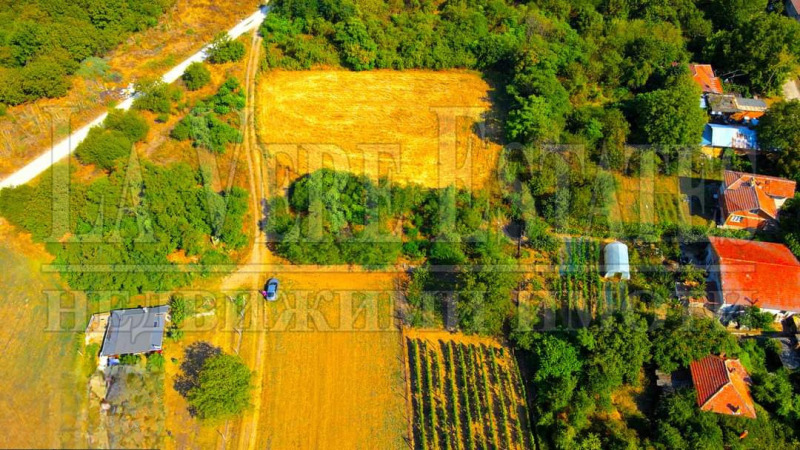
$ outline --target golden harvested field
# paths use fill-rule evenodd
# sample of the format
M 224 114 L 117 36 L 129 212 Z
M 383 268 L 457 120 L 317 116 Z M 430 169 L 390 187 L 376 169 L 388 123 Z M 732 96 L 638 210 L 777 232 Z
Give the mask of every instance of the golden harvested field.
M 280 449 L 401 448 L 406 427 L 401 345 L 401 336 L 392 319 L 394 284 L 394 273 L 320 273 L 310 272 L 279 275 L 285 297 L 276 305 L 267 305 L 267 330 L 262 370 L 262 386 L 256 448 Z
M 378 175 L 403 183 L 414 182 L 430 187 L 442 187 L 454 184 L 467 188 L 483 188 L 492 178 L 501 146 L 498 142 L 497 123 L 489 114 L 491 87 L 476 74 L 466 72 L 388 71 L 353 72 L 347 71 L 319 71 L 297 72 L 273 71 L 261 77 L 257 102 L 258 134 L 278 168 L 275 186 L 282 187 L 295 178 L 321 166 L 365 174 L 374 178 Z
M 26 236 L 20 236 L 0 219 L 0 287 L 0 319 L 4 325 L 0 330 L 0 366 L 3 370 L 0 385 L 0 448 L 38 448 L 83 447 L 87 445 L 82 427 L 81 404 L 85 388 L 79 383 L 77 351 L 82 334 L 47 331 L 48 311 L 45 291 L 60 289 L 55 277 L 42 273 L 41 265 L 49 261 L 49 257 L 40 246 L 33 245 Z
M 167 11 L 155 27 L 134 35 L 105 57 L 109 66 L 109 74 L 119 74 L 119 81 L 105 80 L 100 77 L 84 78 L 77 76 L 73 77 L 72 88 L 66 97 L 55 99 L 43 99 L 33 103 L 8 108 L 7 114 L 0 118 L 0 180 L 26 164 L 50 145 L 65 137 L 71 128 L 76 129 L 101 114 L 114 98 L 105 96 L 106 91 L 123 87 L 140 78 L 159 76 L 210 41 L 216 33 L 226 30 L 256 10 L 258 2 L 234 0 L 176 0 L 174 6 Z
M 261 286 L 240 285 L 240 289 L 250 289 L 251 299 L 241 323 L 220 303 L 212 320 L 215 326 L 204 331 L 187 331 L 184 340 L 164 346 L 167 358 L 166 427 L 172 435 L 166 441 L 168 448 L 212 448 L 226 442 L 226 447 L 243 449 L 402 448 L 406 427 L 401 335 L 392 318 L 395 273 L 320 272 L 296 270 L 282 272 L 280 266 L 272 266 L 277 273 L 259 274 L 252 278 L 262 285 L 267 276 L 277 276 L 281 283 L 279 302 L 266 303 L 255 290 Z M 198 341 L 208 342 L 230 353 L 238 353 L 255 371 L 254 381 L 261 387 L 254 392 L 253 408 L 240 419 L 227 423 L 207 425 L 191 418 L 186 409 L 187 403 L 172 387 L 179 365 L 168 361 L 173 357 L 183 360 L 183 349 Z M 233 322 L 242 329 L 241 340 L 234 329 Z

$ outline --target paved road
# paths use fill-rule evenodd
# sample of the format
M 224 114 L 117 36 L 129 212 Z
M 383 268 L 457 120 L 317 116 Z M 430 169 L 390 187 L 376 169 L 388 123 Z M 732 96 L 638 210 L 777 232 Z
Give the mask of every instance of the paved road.
M 104 113 L 53 146 L 38 157 L 0 182 L 0 189 L 25 184 L 37 177 L 55 163 L 65 158 L 74 151 L 78 144 L 84 140 L 92 127 L 99 125 L 105 120 L 108 113 Z M 259 26 L 266 16 L 267 8 L 263 7 L 240 22 L 227 32 L 233 40 Z M 171 83 L 177 80 L 191 63 L 203 61 L 207 58 L 208 44 L 199 51 L 165 73 L 161 78 L 165 83 Z M 129 109 L 132 105 L 135 93 L 118 104 L 115 108 L 123 110 Z

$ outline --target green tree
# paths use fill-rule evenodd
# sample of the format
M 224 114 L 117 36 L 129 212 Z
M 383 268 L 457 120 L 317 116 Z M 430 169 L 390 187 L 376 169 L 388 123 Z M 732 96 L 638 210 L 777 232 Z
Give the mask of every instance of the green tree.
M 115 130 L 107 130 L 100 127 L 93 127 L 89 132 L 87 136 L 78 146 L 75 151 L 76 158 L 83 164 L 94 164 L 105 170 L 110 170 L 114 168 L 118 160 L 128 156 L 132 149 L 133 144 L 123 132 Z
M 688 75 L 682 74 L 671 79 L 664 88 L 638 95 L 634 103 L 634 111 L 638 132 L 639 140 L 644 143 L 665 146 L 693 147 L 699 145 L 706 120 L 706 113 L 699 107 L 700 89 Z
M 657 367 L 664 372 L 671 372 L 677 369 L 688 367 L 689 363 L 702 358 L 711 354 L 722 354 L 735 355 L 738 351 L 738 346 L 734 338 L 714 319 L 698 318 L 684 315 L 679 312 L 671 312 L 668 316 L 663 325 L 652 332 L 652 358 Z
M 34 61 L 22 68 L 19 74 L 19 79 L 21 83 L 21 89 L 26 99 L 31 100 L 39 98 L 54 98 L 66 95 L 69 85 L 65 69 L 54 60 L 45 58 Z
M 749 306 L 736 318 L 739 325 L 750 329 L 771 330 L 774 322 L 774 316 L 767 312 L 762 312 L 758 306 Z
M 239 61 L 244 57 L 246 50 L 245 46 L 241 41 L 232 40 L 225 31 L 216 35 L 212 43 L 207 51 L 208 61 L 213 64 L 219 64 Z
M 570 377 L 581 370 L 582 366 L 578 350 L 574 345 L 567 341 L 550 334 L 544 334 L 540 338 L 535 340 L 530 350 L 533 356 L 534 362 L 537 368 L 534 377 L 538 382 L 553 378 L 563 378 Z
M 778 92 L 791 73 L 797 68 L 800 55 L 800 25 L 793 19 L 777 14 L 762 13 L 737 23 L 732 29 L 719 32 L 710 41 L 708 51 L 708 59 L 714 63 L 718 73 L 731 74 L 738 83 L 747 85 L 756 92 L 766 94 Z M 759 45 L 750 45 L 757 41 Z
M 760 121 L 757 127 L 760 147 L 766 150 L 773 150 L 778 152 L 778 158 L 775 168 L 777 174 L 800 182 L 800 127 L 800 100 L 782 101 L 774 103 Z
M 651 345 L 647 331 L 647 324 L 645 319 L 633 313 L 626 312 L 602 319 L 588 328 L 579 330 L 578 335 L 587 368 L 586 375 L 589 391 L 602 396 L 607 396 L 615 389 L 626 383 L 635 385 L 639 384 L 639 376 L 643 364 L 650 359 L 650 351 Z
M 135 90 L 138 95 L 132 104 L 134 109 L 146 110 L 157 113 L 169 114 L 171 110 L 172 100 L 174 95 L 171 91 L 170 86 L 160 80 L 153 79 L 149 80 L 141 80 L 135 84 Z
M 343 62 L 349 67 L 355 70 L 368 70 L 374 68 L 376 59 L 377 45 L 370 36 L 364 24 L 358 19 L 353 19 L 337 24 L 334 38 L 342 52 Z
M 213 421 L 218 421 L 237 416 L 250 406 L 252 385 L 251 381 L 252 373 L 239 356 L 221 353 L 210 357 L 205 360 L 198 376 L 197 385 L 190 390 L 187 397 L 190 406 L 201 419 Z
M 146 119 L 136 111 L 132 110 L 122 111 L 118 109 L 112 109 L 108 114 L 103 124 L 106 129 L 111 130 L 115 130 L 123 134 L 132 142 L 139 142 L 145 139 L 149 128 Z
M 189 65 L 182 76 L 184 83 L 188 90 L 193 91 L 197 90 L 208 84 L 211 80 L 211 74 L 209 69 L 201 62 L 195 62 Z
M 551 107 L 547 100 L 536 95 L 532 95 L 522 100 L 520 107 L 511 111 L 508 116 L 506 123 L 507 136 L 511 140 L 525 142 L 533 142 L 557 138 L 558 130 L 554 128 L 554 124 Z

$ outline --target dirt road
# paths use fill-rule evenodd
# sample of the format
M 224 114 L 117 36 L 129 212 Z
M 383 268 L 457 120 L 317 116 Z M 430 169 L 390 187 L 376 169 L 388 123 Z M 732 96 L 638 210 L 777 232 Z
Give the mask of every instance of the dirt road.
M 91 128 L 100 124 L 104 121 L 108 113 L 104 113 L 50 148 L 38 157 L 0 182 L 0 189 L 25 184 L 37 177 L 51 166 L 69 156 L 86 137 Z M 228 31 L 229 36 L 234 39 L 251 30 L 257 29 L 266 16 L 266 9 L 260 9 L 242 21 Z M 171 83 L 177 80 L 191 63 L 206 60 L 208 45 L 165 73 L 161 78 L 165 83 Z M 129 109 L 133 103 L 133 97 L 129 96 L 115 107 L 124 110 Z
M 401 448 L 406 430 L 404 388 L 400 334 L 392 317 L 395 274 L 391 272 L 369 272 L 351 269 L 345 266 L 324 269 L 292 265 L 271 253 L 259 225 L 265 214 L 264 205 L 269 197 L 274 163 L 266 148 L 259 145 L 256 134 L 256 105 L 265 99 L 257 97 L 256 77 L 261 39 L 254 34 L 245 82 L 248 100 L 243 123 L 244 142 L 237 150 L 247 165 L 252 207 L 253 246 L 247 262 L 221 284 L 223 291 L 245 290 L 252 292 L 261 289 L 266 279 L 277 276 L 281 282 L 279 302 L 267 303 L 255 294 L 243 321 L 243 332 L 236 335 L 234 349 L 254 371 L 253 408 L 240 419 L 219 426 L 216 444 L 217 449 L 296 448 Z M 299 316 L 281 326 L 281 319 L 306 305 L 326 325 L 314 324 L 305 329 Z M 355 310 L 364 314 L 348 319 L 343 316 Z M 349 304 L 356 297 L 362 307 Z M 361 295 L 367 295 L 369 299 L 361 303 Z

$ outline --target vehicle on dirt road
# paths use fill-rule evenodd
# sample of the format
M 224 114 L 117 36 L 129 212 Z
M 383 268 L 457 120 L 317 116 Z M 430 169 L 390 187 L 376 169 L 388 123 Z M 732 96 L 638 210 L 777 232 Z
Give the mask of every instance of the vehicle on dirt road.
M 279 283 L 276 278 L 270 278 L 267 282 L 262 293 L 262 294 L 267 301 L 275 301 L 277 298 L 277 294 Z

